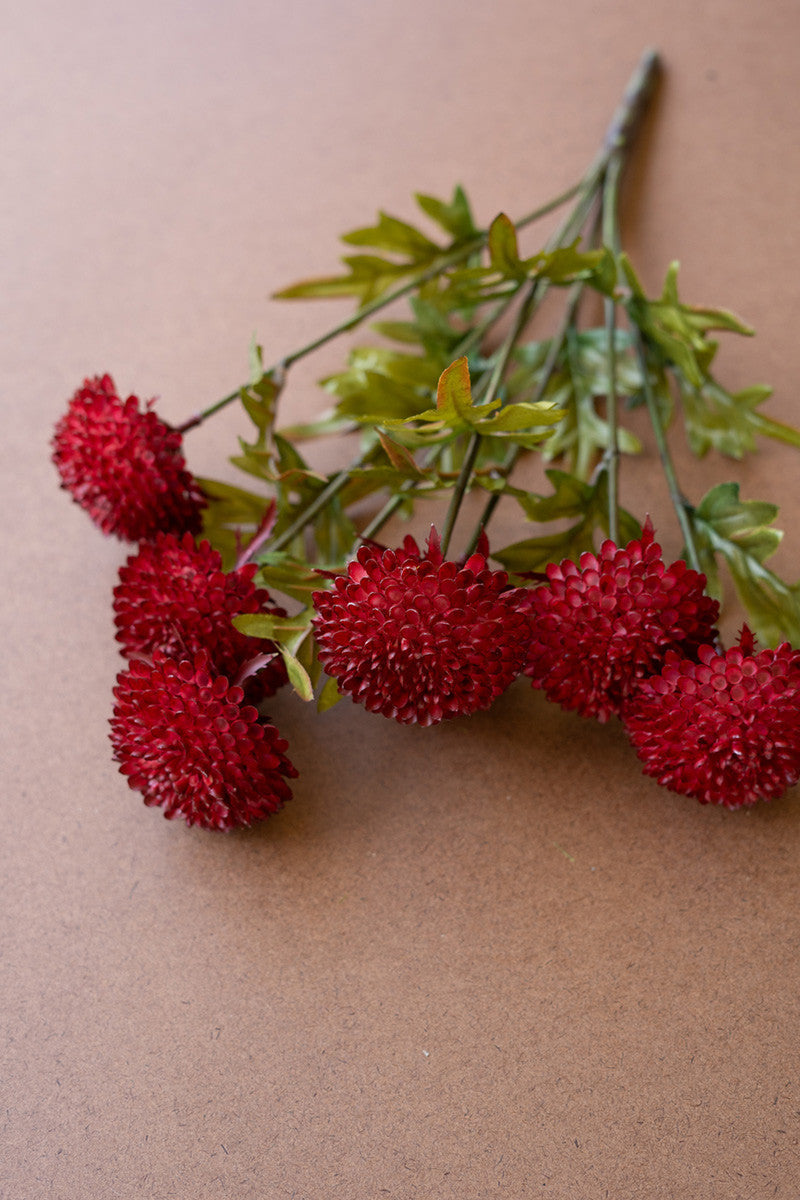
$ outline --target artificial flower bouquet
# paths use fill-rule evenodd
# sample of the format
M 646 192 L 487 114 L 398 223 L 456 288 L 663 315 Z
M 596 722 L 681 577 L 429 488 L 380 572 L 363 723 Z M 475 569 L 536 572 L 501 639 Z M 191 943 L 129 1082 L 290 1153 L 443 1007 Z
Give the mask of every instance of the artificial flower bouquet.
M 86 379 L 55 429 L 53 456 L 63 485 L 106 534 L 137 544 L 113 591 L 117 638 L 128 665 L 118 677 L 110 732 L 114 755 L 130 785 L 167 816 L 219 831 L 250 825 L 283 807 L 296 773 L 286 741 L 262 710 L 285 685 L 324 712 L 344 696 L 383 717 L 426 726 L 486 709 L 519 676 L 583 718 L 620 719 L 646 773 L 677 793 L 734 809 L 777 797 L 800 779 L 800 649 L 800 592 L 764 565 L 779 540 L 773 504 L 740 499 L 736 482 L 718 485 L 695 503 L 682 493 L 669 449 L 669 427 L 681 419 L 693 453 L 743 458 L 761 434 L 800 447 L 800 432 L 763 414 L 765 386 L 729 393 L 714 375 L 715 331 L 752 332 L 727 310 L 689 306 L 680 299 L 674 266 L 659 297 L 649 298 L 620 245 L 617 192 L 633 132 L 653 82 L 658 59 L 648 51 L 637 68 L 595 160 L 577 185 L 515 223 L 502 213 L 485 229 L 476 228 L 463 188 L 448 201 L 418 194 L 417 203 L 437 235 L 382 212 L 376 224 L 347 234 L 343 274 L 306 281 L 279 293 L 283 298 L 354 297 L 355 314 L 266 369 L 260 346 L 253 347 L 251 382 L 174 429 L 133 395 L 123 400 L 109 374 Z M 649 513 L 641 521 L 618 504 L 620 460 L 642 448 L 621 419 L 638 404 L 646 408 L 685 547 L 681 561 L 665 563 Z M 374 322 L 375 339 L 351 351 L 346 368 L 323 381 L 335 405 L 315 422 L 288 427 L 278 424 L 279 401 L 293 363 L 404 297 L 408 315 Z M 257 482 L 247 489 L 191 476 L 182 453 L 185 434 L 231 402 L 243 405 L 254 430 L 231 461 Z M 359 432 L 359 456 L 348 466 L 325 476 L 307 465 L 304 441 L 353 433 Z M 424 547 L 408 536 L 392 548 L 380 536 L 389 518 L 445 495 Z M 720 568 L 727 569 L 749 616 L 736 644 L 725 650 L 718 635 Z M 514 503 L 533 531 L 508 546 L 489 545 L 490 520 L 499 501 Z M 567 213 L 540 251 L 523 255 L 518 232 L 558 208 Z M 517 463 L 534 452 L 543 455 L 550 491 L 542 495 L 521 485 Z M 545 295 L 563 298 L 563 315 L 550 337 L 533 336 L 534 317 Z M 480 520 L 454 554 L 451 543 L 466 494 L 482 497 Z M 592 298 L 602 303 L 602 323 L 587 324 Z

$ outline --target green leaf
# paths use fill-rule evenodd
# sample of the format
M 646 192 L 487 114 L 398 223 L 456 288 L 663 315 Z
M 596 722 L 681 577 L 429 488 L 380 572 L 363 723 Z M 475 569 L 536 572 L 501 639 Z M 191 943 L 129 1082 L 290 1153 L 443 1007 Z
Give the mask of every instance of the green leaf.
M 385 432 L 378 431 L 379 441 L 392 466 L 396 469 L 403 472 L 409 477 L 423 477 L 424 474 L 406 447 L 390 438 Z
M 441 252 L 441 248 L 417 228 L 380 210 L 376 225 L 355 230 L 343 235 L 341 240 L 350 245 L 371 247 L 401 254 L 405 254 L 415 261 L 426 261 Z
M 323 670 L 319 659 L 317 643 L 312 631 L 310 630 L 308 636 L 305 637 L 296 650 L 296 656 L 299 663 L 306 671 L 312 686 L 315 690 Z
M 450 424 L 459 423 L 466 426 L 471 425 L 473 419 L 471 386 L 468 362 L 467 357 L 461 357 L 451 364 L 440 376 L 437 388 L 436 411 L 440 419 Z
M 371 328 L 378 334 L 391 340 L 407 344 L 419 344 L 420 340 L 418 328 L 414 322 L 398 320 L 386 320 L 371 323 Z
M 264 613 L 236 615 L 233 619 L 233 624 L 239 631 L 249 636 L 270 640 L 281 646 L 289 646 L 293 651 L 295 639 L 305 637 L 309 629 L 313 610 L 308 609 L 292 617 L 282 617 Z
M 273 298 L 280 299 L 336 298 L 351 296 L 358 298 L 362 307 L 366 305 L 397 283 L 406 274 L 419 269 L 415 262 L 399 263 L 374 255 L 344 256 L 342 261 L 349 270 L 345 275 L 316 277 L 296 284 L 275 293 Z
M 607 395 L 609 388 L 607 338 L 605 330 L 586 331 L 583 335 L 572 328 L 568 333 L 546 393 L 551 401 L 563 408 L 563 419 L 543 448 L 544 457 L 550 461 L 567 456 L 572 473 L 582 479 L 590 477 L 598 460 L 611 444 L 611 434 L 607 420 L 597 411 L 597 399 Z M 621 331 L 616 332 L 616 379 L 618 400 L 623 400 L 641 386 L 641 374 L 630 358 L 630 338 Z M 617 426 L 617 447 L 623 453 L 637 453 L 642 449 L 638 439 L 622 425 Z
M 478 232 L 474 225 L 468 199 L 463 188 L 459 184 L 454 191 L 452 201 L 448 204 L 428 194 L 416 193 L 415 198 L 421 209 L 436 222 L 458 242 L 472 239 Z
M 739 484 L 730 481 L 712 488 L 690 515 L 701 568 L 708 577 L 711 594 L 719 594 L 717 556 L 722 555 L 757 636 L 766 643 L 772 646 L 785 639 L 797 644 L 800 640 L 800 585 L 788 585 L 763 564 L 777 549 L 783 534 L 770 526 L 778 513 L 777 507 L 769 502 L 739 500 Z
M 295 558 L 285 551 L 272 552 L 267 549 L 256 554 L 255 559 L 260 568 L 256 578 L 259 585 L 280 593 L 307 605 L 311 603 L 312 592 L 324 590 L 325 582 L 316 569 L 310 566 L 304 561 Z
M 358 376 L 347 373 L 326 381 L 326 387 L 340 396 L 335 411 L 340 417 L 363 423 L 381 424 L 388 420 L 404 420 L 419 413 L 430 403 L 430 393 L 425 393 L 415 386 L 372 371 L 363 371 Z
M 291 653 L 285 646 L 281 645 L 280 650 L 287 669 L 288 680 L 296 693 L 303 701 L 310 702 L 314 697 L 314 688 L 308 672 L 296 656 Z
M 493 221 L 489 229 L 488 238 L 488 248 L 491 268 L 504 276 L 519 279 L 525 279 L 526 271 L 520 259 L 515 227 L 506 214 L 500 213 Z
M 321 713 L 327 711 L 341 700 L 345 698 L 345 694 L 339 691 L 337 680 L 332 677 L 328 677 L 319 695 L 317 702 L 317 711 Z
M 691 449 L 698 457 L 702 457 L 711 449 L 738 460 L 755 450 L 757 435 L 766 436 L 800 448 L 800 430 L 763 416 L 757 409 L 772 393 L 769 387 L 756 385 L 731 394 L 713 379 L 705 380 L 701 388 L 694 387 L 680 372 L 676 373 L 687 435 Z
M 753 330 L 728 310 L 705 308 L 693 308 L 680 302 L 677 289 L 678 263 L 673 263 L 669 268 L 660 300 L 648 300 L 628 258 L 624 254 L 619 257 L 622 269 L 630 288 L 630 295 L 625 304 L 630 320 L 639 327 L 651 346 L 658 348 L 666 363 L 675 365 L 695 388 L 701 388 L 709 375 L 709 368 L 717 349 L 717 343 L 706 338 L 709 329 L 726 330 L 749 335 Z
M 214 514 L 215 521 L 233 524 L 257 523 L 263 515 L 267 502 L 267 497 L 246 490 L 227 483 L 206 478 L 198 478 L 197 482 L 206 496 L 212 503 L 210 507 Z
M 271 374 L 261 374 L 257 381 L 240 390 L 240 396 L 242 405 L 258 431 L 258 445 L 263 446 L 274 423 L 277 399 L 281 389 Z
M 613 255 L 606 246 L 596 250 L 582 251 L 578 249 L 579 239 L 571 244 L 546 252 L 541 252 L 524 261 L 523 266 L 529 275 L 544 278 L 557 285 L 566 285 L 581 279 L 589 282 L 598 290 L 606 294 L 612 293 L 616 280 L 616 267 Z
M 569 559 L 576 562 L 583 552 L 595 550 L 595 534 L 598 529 L 608 535 L 608 476 L 604 470 L 593 485 L 557 469 L 549 469 L 546 474 L 555 490 L 549 497 L 537 497 L 528 492 L 522 505 L 528 517 L 542 522 L 577 519 L 574 524 L 557 531 L 522 540 L 491 554 L 509 571 L 516 574 L 541 570 L 549 563 Z M 640 525 L 630 513 L 620 508 L 618 512 L 619 544 L 624 544 L 641 535 Z

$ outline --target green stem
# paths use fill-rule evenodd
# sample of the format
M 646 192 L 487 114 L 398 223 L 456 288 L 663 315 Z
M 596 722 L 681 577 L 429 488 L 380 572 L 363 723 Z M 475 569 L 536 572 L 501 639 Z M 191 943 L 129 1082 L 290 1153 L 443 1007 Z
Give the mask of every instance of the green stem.
M 530 318 L 531 313 L 539 301 L 538 281 L 534 281 L 526 286 L 527 295 L 523 299 L 510 328 L 497 354 L 482 403 L 491 404 L 494 400 L 499 388 L 511 354 Z M 475 430 L 471 437 L 451 499 L 446 516 L 441 539 L 441 553 L 446 555 L 459 510 L 469 485 L 483 436 Z
M 564 314 L 557 330 L 550 343 L 539 381 L 530 402 L 535 405 L 542 400 L 557 365 L 585 285 L 585 281 L 576 281 L 570 288 Z M 467 556 L 474 552 L 482 533 L 488 524 L 501 498 L 501 493 L 497 492 L 489 497 L 466 549 Z M 521 447 L 517 445 L 513 449 L 506 463 L 498 473 L 501 478 L 509 478 L 522 452 Z
M 335 474 L 330 480 L 326 486 L 315 498 L 269 546 L 270 552 L 281 550 L 295 538 L 343 488 L 348 481 L 352 471 L 364 465 L 365 456 L 361 455 L 350 466 Z
M 689 564 L 694 570 L 701 571 L 689 514 L 691 507 L 680 488 L 668 444 L 662 419 L 649 377 L 645 346 L 640 330 L 634 325 L 633 330 L 633 339 L 636 356 L 642 378 L 642 388 L 663 469 L 667 482 L 671 500 L 683 535 Z
M 406 494 L 414 486 L 410 480 L 409 483 L 402 486 L 400 490 L 390 497 L 376 515 L 361 532 L 357 537 L 360 542 L 366 541 L 375 536 L 402 504 Z M 432 448 L 424 464 L 423 471 L 435 464 L 442 454 L 445 446 L 440 444 Z
M 608 528 L 609 538 L 616 543 L 618 539 L 619 473 L 618 416 L 618 403 L 616 383 L 616 300 L 613 296 L 604 298 L 604 313 L 607 342 L 608 384 L 606 402 L 609 443 L 604 457 L 608 481 Z M 623 162 L 621 153 L 617 152 L 610 160 L 603 184 L 602 207 L 602 239 L 605 246 L 614 254 L 615 262 L 619 251 L 619 233 L 618 210 L 619 181 Z
M 446 556 L 458 513 L 469 483 L 481 443 L 482 435 L 476 431 L 471 436 L 458 478 L 451 497 L 441 535 L 441 555 Z

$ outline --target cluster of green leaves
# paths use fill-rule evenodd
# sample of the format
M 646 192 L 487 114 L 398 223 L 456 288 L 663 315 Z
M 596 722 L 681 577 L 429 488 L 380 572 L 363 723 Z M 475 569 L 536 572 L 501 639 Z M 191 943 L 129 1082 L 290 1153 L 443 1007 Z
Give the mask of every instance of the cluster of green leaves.
M 630 290 L 625 303 L 629 321 L 641 330 L 646 368 L 652 387 L 662 401 L 660 408 L 668 423 L 674 412 L 672 397 L 676 395 L 689 445 L 696 456 L 703 457 L 711 450 L 738 460 L 755 450 L 759 434 L 800 448 L 800 431 L 763 415 L 758 409 L 771 394 L 771 388 L 759 384 L 731 393 L 715 378 L 712 369 L 719 343 L 708 336 L 711 331 L 727 331 L 751 336 L 753 330 L 728 310 L 684 305 L 677 289 L 678 264 L 670 265 L 660 298 L 649 300 L 628 259 L 623 255 L 619 261 Z M 800 644 L 800 584 L 789 585 L 763 564 L 777 548 L 783 534 L 771 526 L 778 514 L 777 505 L 762 501 L 740 501 L 738 483 L 730 482 L 713 487 L 696 506 L 685 504 L 699 561 L 712 593 L 721 596 L 720 566 L 726 567 L 755 632 L 761 641 L 773 645 L 786 638 Z
M 650 300 L 626 256 L 570 238 L 524 257 L 512 222 L 501 213 L 484 233 L 476 229 L 466 195 L 459 186 L 448 202 L 417 194 L 420 210 L 439 227 L 437 236 L 382 211 L 375 224 L 344 235 L 345 243 L 371 252 L 345 256 L 345 273 L 308 280 L 278 293 L 283 298 L 355 297 L 356 323 L 402 292 L 408 296 L 408 317 L 378 320 L 372 327 L 384 344 L 355 346 L 345 368 L 321 381 L 334 407 L 309 425 L 276 428 L 279 374 L 264 370 L 260 348 L 254 347 L 251 384 L 241 390 L 241 402 L 255 429 L 249 441 L 242 437 L 233 465 L 260 482 L 259 492 L 207 480 L 206 532 L 230 566 L 252 539 L 261 583 L 291 600 L 298 611 L 290 618 L 251 614 L 236 619 L 239 629 L 278 643 L 295 690 L 327 707 L 338 695 L 330 680 L 324 685 L 311 631 L 312 593 L 345 564 L 358 542 L 355 513 L 364 502 L 408 515 L 417 502 L 461 488 L 464 463 L 470 464 L 468 486 L 484 492 L 490 505 L 503 496 L 517 503 L 526 521 L 545 528 L 492 554 L 516 578 L 535 577 L 550 562 L 577 558 L 609 533 L 612 506 L 621 543 L 640 536 L 640 523 L 612 499 L 610 464 L 617 454 L 639 454 L 642 444 L 631 429 L 609 419 L 608 397 L 614 395 L 618 413 L 635 408 L 649 393 L 665 426 L 681 415 L 690 447 L 698 457 L 712 450 L 737 459 L 754 449 L 758 434 L 800 447 L 800 433 L 760 412 L 770 390 L 757 385 L 731 394 L 713 376 L 718 330 L 748 335 L 752 330 L 727 310 L 687 306 L 678 295 L 676 265 L 670 268 L 660 297 Z M 772 526 L 778 509 L 768 503 L 740 500 L 736 483 L 713 488 L 695 507 L 685 503 L 699 561 L 713 591 L 720 591 L 720 567 L 726 567 L 760 639 L 771 643 L 788 636 L 800 642 L 800 585 L 787 585 L 764 565 L 782 536 Z M 553 338 L 529 340 L 523 324 L 513 344 L 486 350 L 490 330 L 517 305 L 538 301 L 552 287 L 571 289 L 570 319 Z M 312 468 L 299 448 L 304 440 L 349 431 L 360 433 L 361 454 L 351 466 L 328 475 Z M 584 290 L 614 301 L 627 317 L 625 327 L 581 328 L 579 300 Z M 552 493 L 540 494 L 516 485 L 511 474 L 521 452 L 540 451 Z
M 343 261 L 347 269 L 344 274 L 318 277 L 300 282 L 276 293 L 276 299 L 297 299 L 355 297 L 362 307 L 368 305 L 385 293 L 412 278 L 438 273 L 443 260 L 460 257 L 480 248 L 482 237 L 474 224 L 469 203 L 463 188 L 457 186 L 449 203 L 421 193 L 416 194 L 417 205 L 449 236 L 445 243 L 436 242 L 418 227 L 381 211 L 375 225 L 357 229 L 343 235 L 341 240 L 347 244 L 384 252 L 343 256 Z
M 489 227 L 486 243 L 488 263 L 472 262 L 455 265 L 443 273 L 439 303 L 453 309 L 463 309 L 513 297 L 523 284 L 533 282 L 542 287 L 550 285 L 565 286 L 579 281 L 590 285 L 601 294 L 611 295 L 616 282 L 616 267 L 613 254 L 607 247 L 585 250 L 579 248 L 580 239 L 576 238 L 564 245 L 542 250 L 526 258 L 521 258 L 515 226 L 507 216 L 501 212 Z
M 568 473 L 552 468 L 545 472 L 554 489 L 551 495 L 543 496 L 506 488 L 518 500 L 529 519 L 538 522 L 572 522 L 564 528 L 517 542 L 492 554 L 511 574 L 524 577 L 527 573 L 543 571 L 547 564 L 566 558 L 576 562 L 583 552 L 594 549 L 598 529 L 606 538 L 609 533 L 608 473 L 600 472 L 594 483 L 588 483 Z M 619 538 L 626 543 L 641 535 L 641 526 L 635 517 L 621 507 L 618 511 Z
M 611 430 L 601 407 L 608 393 L 610 383 L 608 337 L 605 329 L 579 330 L 572 326 L 557 344 L 552 339 L 528 342 L 517 348 L 515 369 L 507 383 L 511 396 L 540 395 L 559 408 L 564 415 L 542 449 L 546 461 L 565 461 L 578 480 L 588 481 L 600 457 L 611 451 Z M 641 390 L 641 372 L 634 355 L 629 332 L 618 329 L 615 333 L 614 377 L 616 397 L 621 400 L 636 403 Z M 617 448 L 624 454 L 638 454 L 642 444 L 634 433 L 622 426 L 617 427 Z
M 724 562 L 750 618 L 754 631 L 769 646 L 786 639 L 800 647 L 800 584 L 789 585 L 763 564 L 777 549 L 783 534 L 771 526 L 778 514 L 777 506 L 768 502 L 739 500 L 739 484 L 730 481 L 712 488 L 696 508 L 690 510 L 693 533 L 701 567 L 708 579 L 708 591 L 721 598 L 720 559 Z

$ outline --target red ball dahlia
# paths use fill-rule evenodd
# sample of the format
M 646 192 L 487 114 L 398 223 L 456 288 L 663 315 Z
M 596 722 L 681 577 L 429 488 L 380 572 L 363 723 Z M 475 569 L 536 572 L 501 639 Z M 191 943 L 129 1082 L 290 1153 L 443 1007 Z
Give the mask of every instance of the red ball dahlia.
M 188 824 L 221 831 L 247 826 L 279 810 L 292 795 L 285 778 L 298 774 L 285 753 L 287 745 L 273 726 L 262 720 L 254 706 L 243 704 L 243 690 L 209 669 L 207 655 L 196 655 L 193 661 L 171 659 L 157 651 L 152 664 L 138 659 L 118 676 L 111 730 L 114 757 L 132 788 L 142 792 L 146 806 L 162 806 L 166 818 L 182 817 Z
M 548 583 L 528 592 L 534 629 L 525 673 L 531 677 L 533 687 L 543 689 L 550 700 L 603 722 L 620 711 L 624 703 L 646 677 L 659 670 L 669 650 L 677 650 L 691 658 L 701 644 L 715 641 L 719 604 L 704 594 L 705 576 L 688 568 L 682 560 L 666 567 L 648 519 L 640 539 L 631 541 L 623 550 L 607 539 L 598 556 L 585 552 L 577 564 L 569 560 L 547 566 Z
M 520 590 L 509 588 L 506 572 L 488 570 L 484 554 L 474 553 L 463 565 L 442 559 L 438 536 L 433 530 L 424 556 L 412 537 L 405 538 L 402 549 L 385 550 L 372 543 L 363 545 L 344 576 L 336 577 L 331 590 L 314 593 L 314 629 L 324 670 L 338 681 L 339 689 L 370 710 L 405 723 L 431 724 L 487 708 L 511 683 L 525 662 L 530 635 L 529 620 L 519 607 Z
M 61 476 L 62 486 L 106 534 L 114 534 L 124 540 L 138 541 L 152 537 L 157 531 L 199 532 L 205 497 L 184 464 L 181 433 L 161 421 L 149 406 L 141 410 L 138 398 L 131 395 L 123 402 L 117 394 L 112 378 L 107 375 L 88 379 L 72 398 L 65 415 L 57 423 L 53 440 L 53 460 Z
M 259 655 L 274 655 L 257 674 L 262 695 L 271 695 L 286 682 L 286 669 L 275 643 L 242 634 L 233 625 L 231 619 L 236 614 L 264 612 L 283 617 L 286 611 L 274 605 L 267 590 L 254 586 L 255 564 L 248 564 L 225 574 L 221 557 L 205 540 L 197 546 L 189 533 L 180 538 L 173 534 L 158 534 L 152 542 L 145 542 L 120 570 L 119 583 L 114 590 L 116 636 L 126 656 L 152 656 L 157 649 L 170 656 L 185 658 L 206 650 L 212 670 L 233 679 L 244 664 Z
M 625 728 L 647 774 L 672 791 L 732 809 L 779 797 L 800 778 L 800 653 L 787 644 L 755 653 L 753 636 L 745 626 L 738 645 L 723 653 L 710 646 L 700 647 L 698 663 L 671 653 L 661 673 L 645 682 L 624 712 Z

